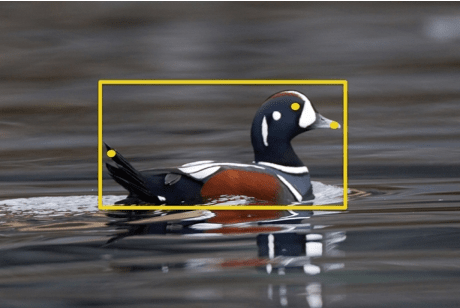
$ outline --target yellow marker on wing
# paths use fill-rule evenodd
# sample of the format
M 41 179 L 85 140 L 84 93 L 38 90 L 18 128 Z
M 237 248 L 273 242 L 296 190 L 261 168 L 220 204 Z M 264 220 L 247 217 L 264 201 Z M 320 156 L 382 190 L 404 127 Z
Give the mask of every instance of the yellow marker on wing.
M 336 129 L 340 128 L 340 124 L 338 122 L 334 121 L 333 120 L 330 124 L 330 128 L 332 129 Z
M 111 158 L 115 156 L 116 155 L 116 151 L 112 150 L 108 150 L 110 151 L 107 151 L 107 156 Z

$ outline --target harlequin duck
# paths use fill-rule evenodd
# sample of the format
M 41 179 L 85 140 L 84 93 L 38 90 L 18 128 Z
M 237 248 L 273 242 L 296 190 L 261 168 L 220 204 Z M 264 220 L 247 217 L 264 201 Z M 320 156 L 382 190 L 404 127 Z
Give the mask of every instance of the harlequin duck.
M 251 138 L 255 156 L 254 163 L 248 164 L 225 162 L 221 163 L 208 160 L 189 163 L 179 167 L 160 169 L 137 170 L 119 153 L 107 145 L 107 154 L 117 165 L 106 164 L 110 176 L 118 183 L 130 192 L 128 197 L 115 203 L 128 205 L 139 204 L 164 205 L 188 205 L 208 203 L 217 200 L 223 196 L 245 196 L 255 200 L 256 204 L 288 204 L 310 200 L 314 198 L 308 169 L 296 155 L 291 145 L 291 140 L 300 133 L 319 128 L 340 128 L 339 124 L 320 115 L 305 95 L 296 91 L 282 91 L 270 96 L 258 110 L 252 123 Z

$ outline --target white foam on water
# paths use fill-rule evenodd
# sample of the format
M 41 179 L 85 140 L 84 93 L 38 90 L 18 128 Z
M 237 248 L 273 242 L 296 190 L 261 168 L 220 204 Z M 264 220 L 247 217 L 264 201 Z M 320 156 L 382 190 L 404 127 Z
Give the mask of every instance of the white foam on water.
M 5 200 L 0 201 L 0 213 L 5 214 L 5 213 L 19 215 L 39 217 L 46 216 L 63 216 L 71 214 L 76 214 L 88 212 L 97 212 L 98 210 L 97 204 L 98 200 L 98 196 L 87 195 L 82 196 L 73 196 L 43 197 L 21 198 Z M 119 196 L 103 196 L 103 204 L 112 204 L 122 198 Z
M 82 214 L 86 212 L 98 212 L 97 204 L 98 196 L 85 195 L 83 196 L 42 197 L 22 198 L 4 200 L 0 201 L 0 217 L 6 214 L 40 217 L 51 217 Z M 343 192 L 343 188 L 337 186 L 324 184 L 320 182 L 312 181 L 314 196 L 313 205 L 322 205 L 342 202 Z M 248 204 L 255 199 L 244 196 L 222 196 L 221 198 L 208 204 L 211 205 L 216 204 L 223 205 L 241 205 Z M 124 198 L 123 196 L 116 196 L 111 195 L 103 197 L 103 204 L 112 204 Z
M 313 200 L 313 205 L 321 205 L 339 203 L 343 203 L 343 187 L 325 184 L 316 181 L 312 181 L 313 192 L 315 196 Z

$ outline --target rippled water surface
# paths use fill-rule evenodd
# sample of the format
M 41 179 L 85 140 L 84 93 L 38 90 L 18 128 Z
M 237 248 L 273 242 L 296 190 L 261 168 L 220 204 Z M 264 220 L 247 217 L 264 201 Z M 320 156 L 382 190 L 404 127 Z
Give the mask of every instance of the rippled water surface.
M 456 3 L 292 3 L 0 3 L 1 20 L 0 105 L 0 307 L 458 307 L 460 279 L 460 94 L 458 85 L 460 56 L 460 6 Z M 105 212 L 97 210 L 97 81 L 101 79 L 346 79 L 349 84 L 349 209 L 345 211 L 155 211 Z M 249 131 L 254 113 L 268 96 L 287 87 L 281 86 L 108 86 L 104 88 L 104 140 L 128 158 L 137 169 L 176 166 L 196 160 L 236 161 L 247 163 L 253 160 Z M 340 204 L 342 189 L 342 131 L 316 130 L 296 137 L 292 145 L 311 172 L 317 204 Z M 343 123 L 341 86 L 289 86 L 306 94 L 321 114 Z M 126 192 L 104 173 L 104 203 L 109 204 L 124 197 Z M 242 200 L 220 200 L 234 205 Z

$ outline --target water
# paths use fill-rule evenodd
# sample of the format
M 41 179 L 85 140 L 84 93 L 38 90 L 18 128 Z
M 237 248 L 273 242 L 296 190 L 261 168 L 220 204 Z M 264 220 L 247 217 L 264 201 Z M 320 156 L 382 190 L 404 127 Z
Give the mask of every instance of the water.
M 2 212 L 12 215 L 18 215 L 19 217 L 30 216 L 38 218 L 45 218 L 50 216 L 80 215 L 84 213 L 94 213 L 98 212 L 97 203 L 97 196 L 89 195 L 85 196 L 49 197 L 37 197 L 9 199 L 0 201 L 0 205 Z M 327 185 L 320 182 L 312 181 L 313 188 L 315 193 L 315 198 L 311 201 L 313 205 L 321 205 L 342 203 L 343 197 L 343 188 L 332 185 Z M 233 196 L 228 198 L 224 197 L 213 201 L 208 204 L 230 205 L 247 204 L 248 198 L 243 196 Z M 126 197 L 126 195 L 122 197 L 115 195 L 107 195 L 103 197 L 103 204 L 106 205 L 112 204 Z
M 0 306 L 5 307 L 151 307 L 459 307 L 460 219 L 459 211 L 460 158 L 460 93 L 458 89 L 460 54 L 460 5 L 453 3 L 193 3 L 1 3 L 0 130 Z M 97 211 L 97 79 L 214 79 L 346 79 L 349 83 L 349 208 L 347 212 L 331 211 L 208 211 L 189 213 L 108 213 Z M 197 160 L 252 162 L 253 158 L 249 135 L 252 116 L 266 97 L 286 87 L 271 86 L 149 87 L 112 86 L 104 90 L 104 140 L 128 158 L 138 168 L 175 166 Z M 318 204 L 338 202 L 342 183 L 342 131 L 317 131 L 298 136 L 294 141 L 295 150 L 311 172 Z M 341 86 L 303 86 L 294 88 L 306 94 L 322 115 L 342 123 Z M 126 192 L 104 175 L 104 193 L 107 203 L 120 199 Z

